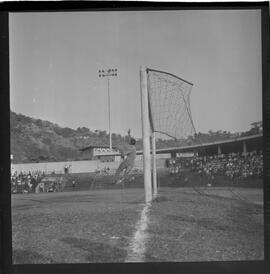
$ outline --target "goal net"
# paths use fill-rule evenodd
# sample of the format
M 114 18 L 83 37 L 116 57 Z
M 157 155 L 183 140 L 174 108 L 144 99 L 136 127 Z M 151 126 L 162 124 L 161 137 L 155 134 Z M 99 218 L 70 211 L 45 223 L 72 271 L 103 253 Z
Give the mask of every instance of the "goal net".
M 153 194 L 157 194 L 156 150 L 155 137 L 155 133 L 158 132 L 166 135 L 175 139 L 180 139 L 195 135 L 195 130 L 191 115 L 190 100 L 190 95 L 193 84 L 170 73 L 165 72 L 152 69 L 141 69 L 140 75 L 141 77 L 141 95 L 142 117 L 143 148 L 144 162 L 144 178 L 146 202 L 151 202 Z
M 163 72 L 151 69 L 147 69 L 148 83 L 149 111 L 151 130 L 154 132 L 162 133 L 176 139 L 184 138 L 194 135 L 195 131 L 191 115 L 190 104 L 190 95 L 193 84 L 190 83 L 178 77 L 166 72 Z

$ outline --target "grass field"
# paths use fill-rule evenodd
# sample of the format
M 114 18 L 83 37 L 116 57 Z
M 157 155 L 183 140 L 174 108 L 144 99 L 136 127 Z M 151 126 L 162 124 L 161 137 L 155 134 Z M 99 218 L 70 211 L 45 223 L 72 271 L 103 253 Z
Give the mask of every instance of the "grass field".
M 30 263 L 76 263 L 99 262 L 123 262 L 138 261 L 142 262 L 171 261 L 254 260 L 260 260 L 264 258 L 263 219 L 263 188 L 248 188 L 224 186 L 217 187 L 191 186 L 176 187 L 164 186 L 160 187 L 158 197 L 147 208 L 144 203 L 144 191 L 142 187 L 142 178 L 137 177 L 135 182 L 123 188 L 99 189 L 91 189 L 92 180 L 85 180 L 81 187 L 76 186 L 76 191 L 68 191 L 55 193 L 12 195 L 13 260 L 15 264 Z

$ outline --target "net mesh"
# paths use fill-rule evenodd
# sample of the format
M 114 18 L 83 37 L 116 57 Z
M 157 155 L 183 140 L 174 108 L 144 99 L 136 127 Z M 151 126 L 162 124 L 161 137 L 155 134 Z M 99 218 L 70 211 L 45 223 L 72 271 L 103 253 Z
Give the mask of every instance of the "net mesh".
M 191 115 L 190 102 L 190 96 L 192 84 L 176 76 L 169 73 L 149 69 L 147 70 L 148 76 L 148 88 L 150 120 L 151 126 L 153 132 L 160 132 L 176 139 L 186 138 L 195 134 L 195 130 Z

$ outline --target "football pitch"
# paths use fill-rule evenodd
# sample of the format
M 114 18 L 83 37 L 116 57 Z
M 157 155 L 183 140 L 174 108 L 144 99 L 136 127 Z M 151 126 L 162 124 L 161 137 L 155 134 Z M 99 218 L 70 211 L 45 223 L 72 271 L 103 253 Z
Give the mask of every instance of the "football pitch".
M 179 188 L 169 187 L 161 187 L 157 198 L 147 208 L 144 202 L 144 188 L 103 189 L 20 195 L 12 195 L 12 219 L 13 263 L 18 264 L 52 263 L 141 262 L 229 261 L 238 260 L 260 260 L 264 259 L 263 190 L 258 188 L 204 187 L 183 187 Z

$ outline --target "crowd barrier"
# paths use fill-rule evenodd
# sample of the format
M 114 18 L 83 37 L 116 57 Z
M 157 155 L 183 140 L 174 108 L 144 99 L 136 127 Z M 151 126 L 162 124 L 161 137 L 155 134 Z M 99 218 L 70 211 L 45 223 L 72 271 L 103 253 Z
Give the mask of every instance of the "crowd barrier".
M 84 161 L 71 161 L 55 162 L 33 163 L 11 164 L 11 171 L 13 172 L 17 171 L 17 173 L 24 172 L 28 173 L 30 171 L 31 173 L 37 171 L 43 171 L 47 174 L 53 173 L 60 174 L 64 173 L 65 166 L 69 166 L 69 173 L 82 173 L 93 172 L 99 169 L 110 168 L 110 170 L 116 170 L 120 163 L 119 161 L 111 162 L 102 162 L 99 160 L 86 160 Z M 135 163 L 134 167 L 139 169 L 143 169 L 143 161 L 139 158 Z M 165 159 L 157 159 L 157 167 L 164 167 Z

